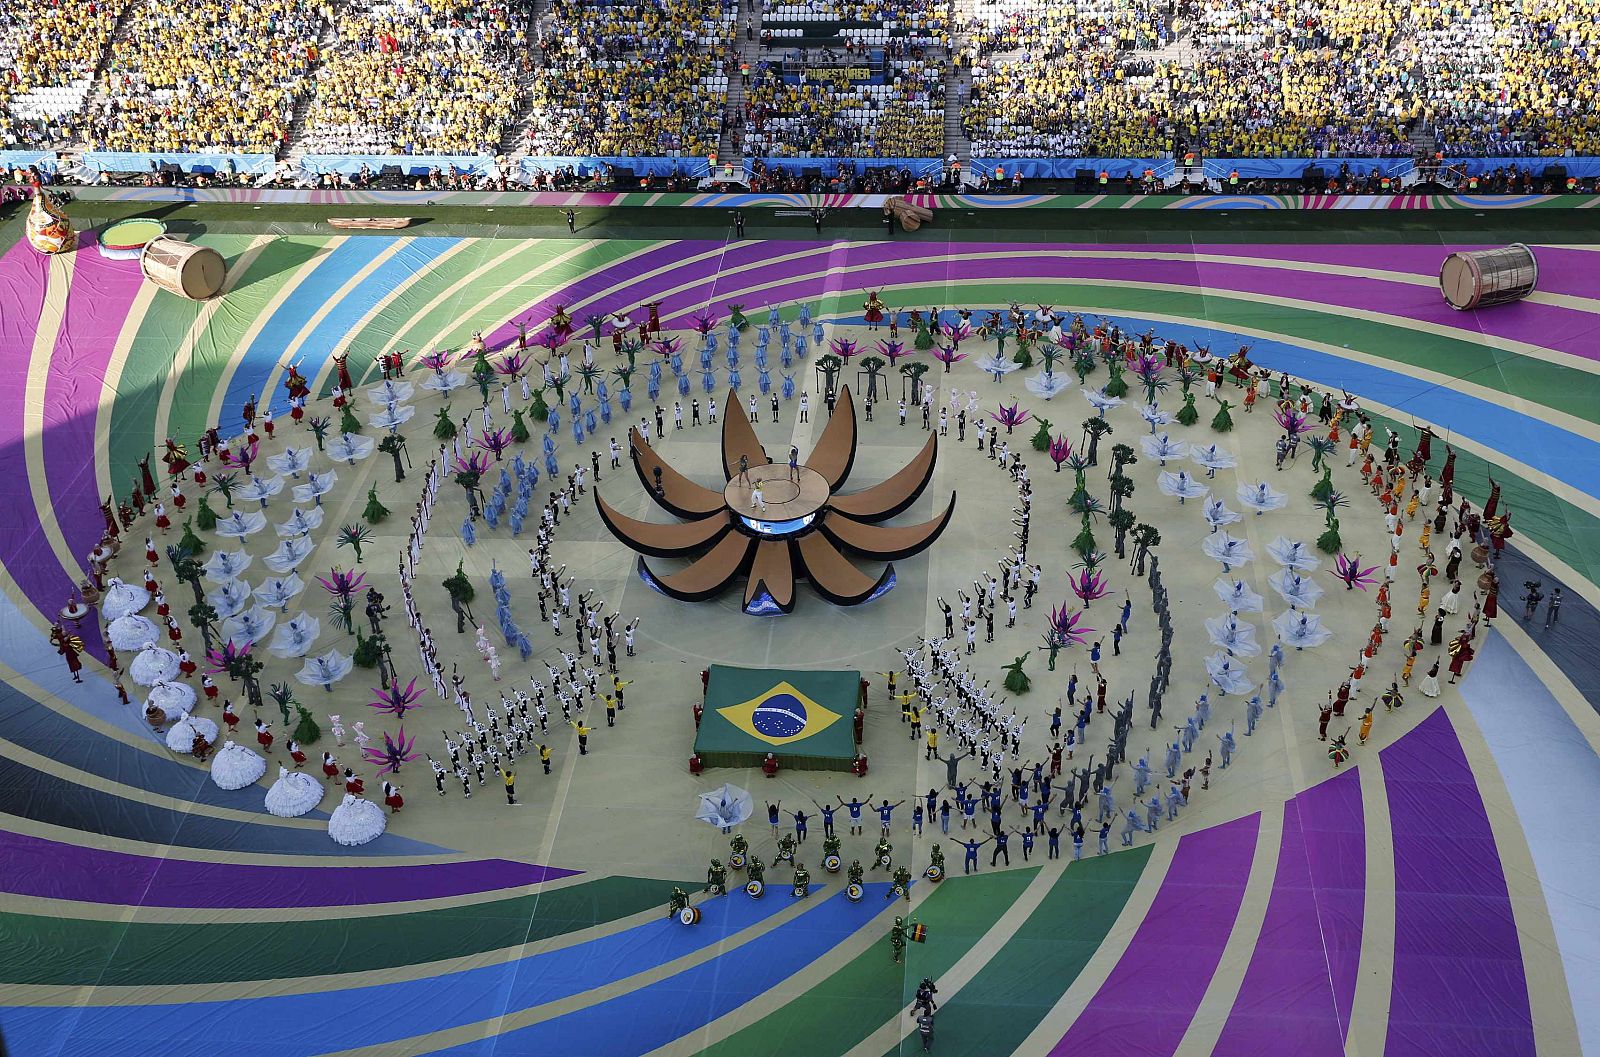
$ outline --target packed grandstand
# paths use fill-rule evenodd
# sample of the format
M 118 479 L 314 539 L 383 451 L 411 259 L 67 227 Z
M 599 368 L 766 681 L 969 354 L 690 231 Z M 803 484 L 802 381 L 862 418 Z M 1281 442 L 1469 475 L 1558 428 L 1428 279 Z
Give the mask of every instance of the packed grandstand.
M 16 0 L 0 13 L 0 145 L 13 169 L 22 152 L 59 152 L 83 179 L 314 179 L 360 185 L 394 177 L 435 185 L 528 184 L 542 189 L 610 178 L 737 175 L 738 182 L 777 187 L 844 181 L 854 189 L 969 180 L 1008 190 L 1024 175 L 1081 176 L 1071 160 L 1136 159 L 1334 159 L 1321 177 L 1338 179 L 1343 159 L 1526 159 L 1600 155 L 1600 0 L 1413 0 L 1395 5 L 1356 0 L 751 0 L 269 0 L 241 5 L 210 0 Z M 1518 186 L 1522 173 L 1503 164 L 1482 174 L 1483 185 Z M 1124 165 L 1116 180 L 1149 189 L 1151 172 Z M 1343 177 L 1360 188 L 1394 169 L 1377 165 Z M 837 159 L 879 161 L 840 175 Z M 1064 160 L 1058 167 L 1018 163 L 1031 158 Z

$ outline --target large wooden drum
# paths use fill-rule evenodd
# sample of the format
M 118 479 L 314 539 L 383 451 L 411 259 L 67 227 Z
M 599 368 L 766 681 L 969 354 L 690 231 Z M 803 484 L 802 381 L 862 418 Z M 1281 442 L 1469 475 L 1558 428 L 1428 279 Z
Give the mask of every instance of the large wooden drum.
M 1444 299 L 1452 308 L 1463 311 L 1521 300 L 1533 291 L 1538 277 L 1537 263 L 1530 249 L 1524 244 L 1518 243 L 1499 249 L 1452 253 L 1444 260 L 1440 275 L 1440 287 Z
M 163 235 L 151 240 L 145 247 L 140 258 L 141 271 L 148 280 L 169 291 L 191 300 L 206 300 L 220 292 L 226 277 L 225 261 L 216 250 Z

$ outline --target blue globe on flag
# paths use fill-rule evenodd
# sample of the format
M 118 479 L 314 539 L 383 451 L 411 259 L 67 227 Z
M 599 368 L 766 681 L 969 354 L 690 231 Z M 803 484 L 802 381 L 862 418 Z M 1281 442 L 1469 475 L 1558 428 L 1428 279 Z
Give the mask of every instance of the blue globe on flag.
M 763 700 L 751 713 L 751 722 L 757 732 L 770 738 L 793 738 L 804 730 L 808 719 L 806 705 L 794 695 L 780 692 Z

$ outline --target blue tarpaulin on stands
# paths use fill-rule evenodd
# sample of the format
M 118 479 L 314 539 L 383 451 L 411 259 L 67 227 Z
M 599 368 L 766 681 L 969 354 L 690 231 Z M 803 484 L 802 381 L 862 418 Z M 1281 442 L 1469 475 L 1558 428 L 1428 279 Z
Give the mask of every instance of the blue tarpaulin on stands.
M 1446 158 L 1446 164 L 1453 166 L 1463 166 L 1468 173 L 1474 174 L 1512 167 L 1530 170 L 1536 178 L 1541 177 L 1548 166 L 1564 167 L 1567 175 L 1580 178 L 1600 176 L 1600 157 L 1558 157 L 1540 156 L 1536 157 L 1494 157 L 1467 159 Z
M 1205 160 L 1203 166 L 1207 178 L 1223 180 L 1236 170 L 1241 179 L 1299 179 L 1307 169 L 1314 166 L 1325 175 L 1331 176 L 1339 172 L 1342 166 L 1348 165 L 1351 173 L 1363 176 L 1375 169 L 1380 175 L 1403 176 L 1415 167 L 1410 157 L 1401 158 L 1329 157 L 1308 159 L 1300 158 L 1214 158 Z
M 272 171 L 275 158 L 270 154 L 100 152 L 87 152 L 82 155 L 82 164 L 93 171 L 126 173 L 147 172 L 165 165 L 175 164 L 185 172 L 213 173 L 226 171 L 230 160 L 238 174 L 263 174 Z
M 41 173 L 52 174 L 56 171 L 58 163 L 57 155 L 52 151 L 0 150 L 0 166 L 9 174 L 10 170 L 21 168 L 36 167 Z
M 426 176 L 432 169 L 449 170 L 476 175 L 498 175 L 498 170 L 492 157 L 485 155 L 353 155 L 307 154 L 301 160 L 302 169 L 313 174 L 336 172 L 348 176 L 358 174 L 364 165 L 374 174 L 380 174 L 386 166 L 398 166 L 405 176 Z
M 692 178 L 705 177 L 709 172 L 708 160 L 702 157 L 579 156 L 543 156 L 523 158 L 524 172 L 549 171 L 570 167 L 576 169 L 580 175 L 587 176 L 603 165 L 630 170 L 640 175 L 659 176 L 681 175 Z
M 1105 171 L 1111 179 L 1120 180 L 1130 174 L 1138 178 L 1147 169 L 1153 170 L 1159 178 L 1173 172 L 1174 164 L 1171 159 L 1152 159 L 1081 157 L 1077 158 L 991 158 L 973 159 L 969 169 L 975 175 L 989 175 L 1001 169 L 1008 180 L 1019 171 L 1025 179 L 1072 179 L 1081 168 L 1096 174 Z

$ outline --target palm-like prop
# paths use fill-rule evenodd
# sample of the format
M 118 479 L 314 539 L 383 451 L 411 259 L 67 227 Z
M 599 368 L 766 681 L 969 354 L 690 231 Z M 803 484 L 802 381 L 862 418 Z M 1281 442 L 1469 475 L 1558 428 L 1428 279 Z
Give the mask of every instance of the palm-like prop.
M 993 414 L 997 421 L 1006 428 L 1007 435 L 1011 434 L 1014 428 L 1029 419 L 1029 411 L 1020 408 L 1020 403 L 1014 402 L 1010 405 L 999 405 Z
M 362 547 L 372 539 L 372 534 L 370 530 L 364 523 L 357 522 L 342 527 L 339 532 L 336 545 L 340 547 L 349 547 L 354 551 L 358 565 L 362 562 Z
M 419 758 L 420 754 L 414 752 L 415 737 L 408 738 L 402 725 L 397 735 L 392 736 L 387 732 L 383 733 L 383 748 L 368 746 L 362 750 L 367 762 L 381 765 L 377 773 L 380 776 L 390 773 L 399 773 L 403 764 L 411 762 Z
M 369 706 L 403 721 L 404 715 L 422 698 L 424 691 L 417 686 L 417 680 L 413 678 L 403 689 L 397 684 L 389 689 L 374 689 L 375 700 L 368 703 Z
M 1340 554 L 1335 557 L 1334 566 L 1334 573 L 1345 585 L 1347 590 L 1359 588 L 1365 592 L 1376 580 L 1372 574 L 1376 572 L 1377 566 L 1361 568 L 1359 553 L 1353 558 Z
M 1051 609 L 1049 624 L 1049 634 L 1059 646 L 1082 645 L 1096 630 L 1081 623 L 1085 614 L 1081 611 L 1070 611 L 1064 603 Z

